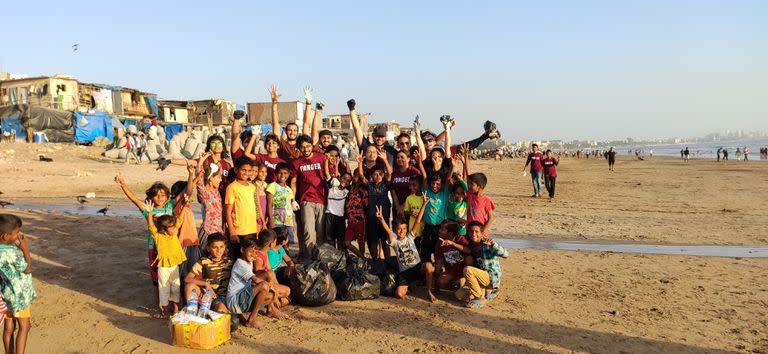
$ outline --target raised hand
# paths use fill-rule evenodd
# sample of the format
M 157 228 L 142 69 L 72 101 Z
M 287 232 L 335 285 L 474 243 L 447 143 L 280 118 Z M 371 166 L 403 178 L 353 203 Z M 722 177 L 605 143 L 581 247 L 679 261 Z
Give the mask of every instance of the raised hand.
M 313 89 L 309 86 L 305 86 L 304 89 L 304 97 L 305 101 L 307 104 L 311 104 L 313 96 L 312 95 Z
M 419 130 L 421 124 L 419 115 L 416 115 L 415 119 L 413 123 L 414 123 L 414 128 L 415 130 Z
M 325 105 L 324 102 L 320 101 L 318 101 L 315 106 L 316 110 L 321 111 L 323 110 Z
M 350 111 L 355 110 L 356 103 L 355 99 L 351 99 L 347 101 L 347 105 Z
M 431 199 L 427 196 L 426 192 L 422 192 L 422 199 L 424 203 L 428 203 L 430 200 Z
M 121 174 L 119 173 L 114 177 L 114 181 L 120 185 L 125 185 L 125 182 Z
M 145 200 L 144 206 L 145 210 L 149 213 L 151 213 L 154 208 L 154 204 L 151 200 L 147 200 L 146 202 Z
M 382 206 L 376 206 L 376 212 L 375 216 L 379 219 L 381 220 L 385 219 L 383 217 Z
M 280 99 L 278 98 L 282 95 L 278 92 L 278 90 L 275 84 L 273 84 L 272 86 L 271 84 L 269 91 L 271 98 L 272 102 L 276 102 Z

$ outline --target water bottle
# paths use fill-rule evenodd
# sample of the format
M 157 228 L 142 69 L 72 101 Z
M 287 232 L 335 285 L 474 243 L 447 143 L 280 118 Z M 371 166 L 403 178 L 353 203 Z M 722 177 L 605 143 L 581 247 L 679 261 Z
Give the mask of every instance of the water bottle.
M 214 292 L 210 289 L 205 291 L 203 296 L 202 298 L 202 302 L 199 309 L 198 314 L 199 317 L 206 318 L 207 313 L 210 309 L 214 296 Z
M 187 313 L 191 315 L 196 315 L 198 311 L 198 300 L 199 298 L 197 293 L 197 289 L 193 289 L 190 296 L 187 301 L 186 310 Z

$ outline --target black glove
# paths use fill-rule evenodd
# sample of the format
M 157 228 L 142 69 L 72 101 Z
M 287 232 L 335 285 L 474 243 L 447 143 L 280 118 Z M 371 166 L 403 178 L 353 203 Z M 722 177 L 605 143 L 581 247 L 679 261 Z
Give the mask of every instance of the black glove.
M 355 110 L 356 101 L 353 99 L 351 99 L 347 101 L 347 105 L 350 111 L 353 110 Z
M 325 104 L 322 102 L 317 102 L 315 106 L 318 111 L 322 111 L 324 108 Z

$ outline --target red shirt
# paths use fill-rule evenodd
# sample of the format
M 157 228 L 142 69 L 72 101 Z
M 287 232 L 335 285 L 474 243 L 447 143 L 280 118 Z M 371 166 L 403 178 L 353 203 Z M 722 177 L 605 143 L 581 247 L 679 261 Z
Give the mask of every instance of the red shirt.
M 325 177 L 323 171 L 323 166 L 325 158 L 323 154 L 314 154 L 309 158 L 301 157 L 291 162 L 292 176 L 298 178 L 296 182 L 298 199 L 298 203 L 311 202 L 325 205 L 326 200 Z
M 365 214 L 368 204 L 368 200 L 367 187 L 360 185 L 353 185 L 350 189 L 345 206 L 346 214 L 349 224 L 365 221 L 366 217 Z
M 400 172 L 398 168 L 397 168 L 392 172 L 391 187 L 397 197 L 399 205 L 403 205 L 406 199 L 410 193 L 410 187 L 409 187 L 411 178 L 421 178 L 421 174 L 419 170 L 413 166 L 409 166 L 404 172 Z
M 536 172 L 541 172 L 542 168 L 542 163 L 541 163 L 544 158 L 544 155 L 540 152 L 536 152 L 534 153 L 532 152 L 528 154 L 526 163 L 530 163 L 530 169 L 531 173 Z
M 321 144 L 318 143 L 313 146 L 313 152 L 316 153 L 324 154 L 325 152 L 325 148 L 322 147 Z
M 467 193 L 468 208 L 467 223 L 474 221 L 478 221 L 485 225 L 487 221 L 487 216 L 495 209 L 495 205 L 491 199 L 486 195 L 479 196 L 473 193 Z
M 463 274 L 463 270 L 466 265 L 464 261 L 465 259 L 464 254 L 457 249 L 451 246 L 442 246 L 439 239 L 435 248 L 435 260 L 442 258 L 444 261 L 445 272 L 455 276 L 459 276 Z M 452 242 L 465 246 L 470 245 L 464 236 L 457 236 Z
M 271 183 L 275 181 L 275 169 L 278 164 L 286 161 L 278 157 L 271 157 L 267 154 L 256 154 L 255 162 L 262 162 L 266 165 L 267 169 L 267 175 L 266 182 Z
M 553 177 L 557 177 L 556 167 L 558 163 L 558 162 L 557 158 L 551 157 L 553 158 L 544 158 L 542 161 L 544 176 Z
M 299 158 L 301 155 L 297 145 L 290 145 L 287 140 L 281 138 L 280 142 L 280 146 L 278 150 L 278 156 L 285 161 L 290 162 L 294 160 Z

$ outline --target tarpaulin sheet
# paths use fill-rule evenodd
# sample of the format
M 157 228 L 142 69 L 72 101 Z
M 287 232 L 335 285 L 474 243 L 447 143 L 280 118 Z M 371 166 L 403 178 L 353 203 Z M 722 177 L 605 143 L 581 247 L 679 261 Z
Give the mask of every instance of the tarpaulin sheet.
M 178 123 L 167 123 L 163 126 L 166 136 L 166 140 L 169 141 L 177 134 L 184 131 L 184 127 L 182 124 Z
M 72 112 L 59 110 L 36 106 L 28 106 L 28 108 L 22 116 L 22 122 L 25 127 L 32 128 L 36 131 L 51 130 L 72 130 L 73 126 L 72 119 Z
M 146 104 L 150 110 L 152 114 L 157 115 L 158 115 L 158 106 L 157 97 L 155 96 L 148 96 L 150 95 L 146 96 L 145 97 Z
M 21 120 L 21 112 L 16 112 L 9 116 L 0 116 L 0 131 L 3 133 L 10 133 L 15 131 L 16 138 L 22 139 L 26 137 L 26 132 L 22 125 Z
M 74 117 L 74 138 L 76 143 L 88 143 L 99 137 L 104 137 L 111 141 L 113 141 L 112 117 L 105 112 L 98 112 L 91 114 L 80 112 L 75 112 Z

